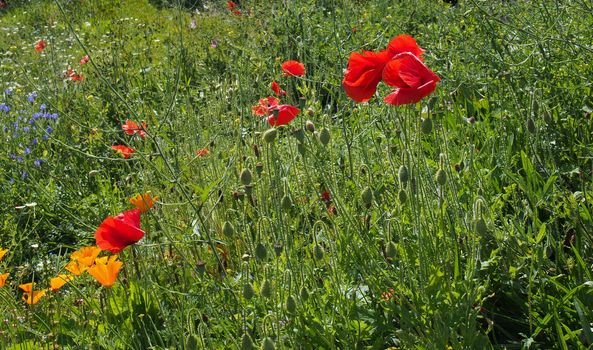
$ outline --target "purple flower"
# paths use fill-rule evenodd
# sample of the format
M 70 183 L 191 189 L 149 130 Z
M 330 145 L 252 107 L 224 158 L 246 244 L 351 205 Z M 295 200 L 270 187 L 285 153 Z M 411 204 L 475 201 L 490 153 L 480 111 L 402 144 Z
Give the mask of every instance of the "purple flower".
M 41 104 L 40 106 L 40 110 L 43 111 L 46 109 L 46 105 L 45 104 Z
M 211 42 L 211 43 L 210 47 L 214 49 L 215 47 L 216 49 L 218 45 L 218 41 L 216 39 L 212 39 Z
M 41 166 L 44 161 L 41 159 L 36 159 L 34 162 L 35 165 L 39 167 Z
M 51 126 L 47 126 L 46 131 L 47 134 L 51 134 L 53 132 L 53 128 Z
M 0 105 L 0 110 L 5 111 L 3 112 L 8 112 L 10 111 L 10 107 L 4 103 L 3 103 L 1 104 Z
M 13 89 L 11 88 L 9 88 L 4 91 L 6 95 L 11 95 L 13 93 Z
M 31 142 L 33 146 L 34 145 L 37 145 L 38 143 L 38 138 L 33 138 Z
M 27 126 L 26 126 L 22 128 L 23 132 L 28 133 L 30 130 L 31 129 Z
M 24 155 L 29 155 L 31 153 L 31 149 L 28 147 L 26 147 L 24 151 Z
M 31 104 L 32 103 L 34 102 L 37 96 L 37 93 L 35 92 L 33 92 L 29 95 L 28 100 Z
M 24 179 L 26 179 L 28 177 L 28 173 L 24 171 L 21 173 L 21 178 Z
M 13 177 L 12 177 L 8 180 L 9 184 L 13 185 L 15 181 Z

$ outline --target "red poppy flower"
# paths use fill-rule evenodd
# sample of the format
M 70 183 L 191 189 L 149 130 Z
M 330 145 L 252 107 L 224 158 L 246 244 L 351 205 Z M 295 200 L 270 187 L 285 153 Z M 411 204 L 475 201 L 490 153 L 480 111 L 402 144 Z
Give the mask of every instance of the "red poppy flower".
M 89 60 L 89 56 L 87 55 L 86 55 L 80 60 L 79 64 L 80 62 L 80 65 L 82 65 L 86 64 Z
M 131 120 L 128 119 L 122 126 L 122 130 L 128 135 L 133 135 L 137 133 L 138 133 L 141 138 L 144 139 L 146 135 L 146 131 L 147 126 L 146 122 L 143 121 L 140 126 L 135 122 Z
M 272 110 L 276 107 L 278 106 L 279 102 L 275 97 L 269 96 L 270 97 L 260 99 L 257 105 L 253 106 L 252 107 L 252 113 L 258 116 L 268 116 L 271 111 Z
M 40 40 L 39 40 L 35 47 L 35 49 L 37 52 L 41 52 L 46 46 L 46 42 L 42 39 Z
M 330 195 L 329 191 L 324 191 L 323 193 L 322 191 L 321 197 L 323 201 L 328 202 L 330 201 Z
M 342 84 L 348 96 L 358 102 L 367 102 L 375 93 L 377 86 L 383 77 L 383 71 L 387 63 L 400 53 L 408 52 L 417 57 L 421 60 L 424 52 L 417 44 L 414 38 L 406 34 L 402 34 L 391 40 L 387 49 L 379 52 L 367 51 L 360 53 L 356 52 L 352 53 L 349 59 L 348 66 Z
M 227 8 L 231 11 L 232 11 L 236 9 L 237 5 L 235 2 L 231 1 L 227 1 Z
M 99 226 L 95 233 L 96 244 L 102 249 L 109 251 L 112 253 L 118 253 L 126 247 L 139 241 L 144 236 L 144 232 L 140 228 L 140 209 L 135 209 L 123 212 L 116 216 L 108 216 Z
M 268 116 L 267 120 L 270 125 L 273 126 L 287 125 L 289 123 L 300 113 L 300 109 L 296 107 L 289 105 L 279 105 L 274 108 L 273 113 Z
M 82 81 L 84 78 L 85 77 L 81 74 L 76 73 L 76 71 L 70 68 L 69 67 L 65 74 L 65 77 L 73 81 Z
M 201 149 L 195 151 L 195 152 L 198 157 L 202 157 L 207 155 L 211 152 L 207 149 L 209 148 L 203 148 Z
M 383 71 L 383 80 L 386 84 L 397 87 L 393 92 L 384 98 L 385 102 L 394 105 L 411 104 L 419 102 L 423 98 L 433 93 L 440 78 L 433 72 L 416 56 L 409 52 L 405 52 L 398 55 L 386 65 Z
M 342 84 L 348 96 L 358 102 L 366 102 L 374 95 L 377 87 L 382 78 L 382 73 L 383 69 L 389 60 L 389 54 L 387 50 L 379 52 L 365 51 L 361 54 L 356 52 L 352 53 L 349 60 L 348 65 Z
M 272 90 L 276 95 L 281 97 L 286 95 L 286 91 L 282 89 L 276 81 L 273 81 L 271 84 L 271 88 Z
M 131 154 L 135 152 L 135 150 L 131 148 L 124 145 L 114 145 L 110 147 L 117 152 L 117 153 L 122 155 L 125 159 L 128 159 L 129 158 Z
M 299 61 L 294 60 L 290 60 L 283 63 L 282 63 L 281 67 L 283 72 L 283 76 L 301 76 L 305 74 L 305 69 L 304 64 L 299 62 Z
M 231 12 L 235 15 L 240 16 L 242 15 L 242 12 L 239 10 L 234 10 Z

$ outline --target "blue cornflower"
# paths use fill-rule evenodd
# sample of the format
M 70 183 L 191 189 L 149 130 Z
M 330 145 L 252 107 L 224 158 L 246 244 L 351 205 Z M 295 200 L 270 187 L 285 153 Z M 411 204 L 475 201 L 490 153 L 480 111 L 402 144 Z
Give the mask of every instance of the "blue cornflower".
M 33 138 L 31 142 L 32 145 L 37 145 L 38 143 L 38 138 L 36 137 L 37 138 Z
M 12 184 L 10 185 L 14 184 L 15 181 L 13 177 L 12 177 L 10 178 L 9 178 L 8 182 L 10 183 L 8 184 Z
M 22 131 L 26 133 L 28 133 L 30 131 L 30 127 L 26 126 L 22 128 Z
M 44 161 L 41 159 L 36 159 L 34 162 L 35 165 L 39 167 L 43 164 Z
M 37 97 L 37 93 L 35 92 L 33 92 L 29 95 L 28 100 L 31 104 L 32 103 L 34 102 L 36 97 Z
M 21 178 L 24 179 L 26 179 L 28 177 L 28 173 L 24 171 L 21 173 Z
M 53 128 L 51 126 L 47 126 L 46 131 L 47 134 L 51 134 L 53 132 Z
M 43 140 L 48 140 L 49 139 L 49 135 L 47 134 L 45 134 L 42 136 Z
M 3 103 L 1 104 L 0 105 L 0 110 L 5 111 L 3 112 L 8 112 L 10 111 L 10 107 L 4 103 Z
M 31 153 L 31 149 L 28 147 L 26 147 L 24 151 L 24 155 L 29 155 Z
M 13 93 L 13 89 L 11 88 L 9 88 L 4 91 L 6 95 L 11 95 Z
M 40 110 L 43 111 L 46 109 L 46 105 L 45 104 L 41 104 L 40 106 Z

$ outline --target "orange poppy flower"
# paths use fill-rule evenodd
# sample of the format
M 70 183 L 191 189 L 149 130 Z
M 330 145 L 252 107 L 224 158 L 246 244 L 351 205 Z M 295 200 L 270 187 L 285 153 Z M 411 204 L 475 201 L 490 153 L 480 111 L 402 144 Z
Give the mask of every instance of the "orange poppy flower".
M 2 260 L 4 256 L 8 251 L 8 249 L 4 249 L 0 248 L 0 261 Z
M 39 301 L 39 299 L 45 295 L 46 291 L 45 289 L 39 290 L 34 290 L 33 287 L 33 283 L 26 283 L 28 284 L 23 284 L 19 285 L 19 289 L 20 287 L 24 292 L 22 298 L 28 305 L 35 304 Z
M 122 155 L 125 159 L 128 159 L 133 152 L 134 154 L 135 150 L 132 148 L 128 147 L 124 145 L 114 145 L 110 147 L 117 152 L 117 153 Z
M 94 265 L 87 270 L 99 283 L 105 287 L 111 288 L 115 282 L 119 272 L 123 264 L 122 262 L 117 260 L 117 255 L 114 255 L 108 258 L 106 257 L 96 259 L 95 265 Z
M 65 284 L 74 279 L 74 276 L 62 274 L 57 277 L 53 278 L 50 279 L 50 290 L 55 292 L 65 285 Z
M 0 287 L 3 287 L 5 285 L 6 281 L 8 278 L 10 274 L 11 273 L 3 273 L 5 274 L 0 274 Z
M 76 276 L 80 276 L 87 268 L 85 265 L 80 263 L 76 260 L 71 260 L 65 267 L 66 271 L 67 270 Z
M 289 60 L 281 64 L 281 67 L 283 72 L 283 76 L 300 76 L 305 75 L 305 69 L 304 64 L 298 61 L 294 60 Z
M 202 157 L 207 155 L 211 152 L 207 149 L 209 148 L 204 148 L 200 149 L 196 151 L 195 152 L 197 156 Z
M 40 39 L 36 45 L 35 44 L 35 49 L 37 52 L 41 52 L 46 47 L 46 43 L 42 38 L 41 41 Z
M 83 247 L 76 251 L 71 254 L 71 259 L 77 261 L 82 265 L 86 267 L 90 267 L 101 252 L 100 248 L 96 246 L 90 246 L 86 247 Z
M 130 203 L 132 204 L 142 212 L 146 212 L 151 208 L 153 207 L 155 202 L 158 198 L 159 197 L 152 197 L 150 193 L 151 192 L 148 192 L 143 194 L 139 194 L 131 198 L 130 199 Z

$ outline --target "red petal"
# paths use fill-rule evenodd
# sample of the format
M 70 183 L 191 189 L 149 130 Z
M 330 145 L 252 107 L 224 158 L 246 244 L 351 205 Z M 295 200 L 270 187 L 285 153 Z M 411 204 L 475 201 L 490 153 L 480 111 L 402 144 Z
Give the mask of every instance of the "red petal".
M 383 80 L 387 85 L 403 88 L 416 88 L 431 80 L 440 81 L 440 78 L 433 72 L 421 61 L 415 56 L 409 52 L 405 52 L 398 55 L 386 65 L 383 71 Z
M 384 101 L 389 104 L 396 105 L 396 106 L 404 104 L 413 104 L 419 102 L 423 98 L 431 94 L 436 88 L 437 81 L 432 80 L 417 88 L 399 88 L 384 98 Z
M 401 53 L 406 52 L 410 52 L 415 56 L 422 59 L 422 54 L 426 51 L 418 46 L 416 40 L 412 37 L 406 34 L 402 34 L 392 39 L 388 46 L 388 50 L 391 57 L 393 57 Z
M 103 250 L 107 250 L 113 253 L 118 253 L 126 247 L 137 242 L 144 236 L 144 232 L 139 227 L 139 209 L 135 209 L 130 211 L 122 213 L 116 217 L 109 216 L 102 222 L 95 233 L 96 244 Z
M 377 53 L 370 51 L 365 51 L 362 53 L 352 53 L 349 59 L 348 66 L 342 84 L 348 96 L 358 102 L 366 102 L 374 95 L 376 88 L 382 77 L 382 71 L 388 60 L 387 51 L 382 51 Z
M 278 109 L 278 115 L 276 119 L 274 114 L 270 115 L 267 120 L 270 125 L 273 126 L 287 125 L 289 123 L 300 113 L 300 109 L 296 107 L 289 105 L 279 105 L 277 109 Z
M 299 62 L 299 61 L 294 60 L 291 60 L 284 62 L 281 66 L 283 73 L 284 76 L 301 76 L 305 74 L 305 69 L 304 64 Z

